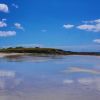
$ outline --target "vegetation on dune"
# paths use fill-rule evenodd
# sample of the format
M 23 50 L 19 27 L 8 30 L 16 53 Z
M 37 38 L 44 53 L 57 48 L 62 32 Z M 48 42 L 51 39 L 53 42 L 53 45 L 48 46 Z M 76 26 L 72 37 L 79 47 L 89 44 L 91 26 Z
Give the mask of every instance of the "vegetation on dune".
M 65 51 L 59 49 L 49 48 L 38 48 L 40 47 L 31 48 L 17 47 L 14 48 L 10 47 L 8 48 L 6 48 L 0 49 L 0 52 L 9 53 L 38 53 L 42 54 L 40 53 L 45 54 L 65 54 Z
M 48 54 L 61 55 L 100 55 L 100 52 L 79 52 L 65 51 L 60 49 L 50 48 L 42 48 L 38 47 L 32 48 L 18 47 L 12 48 L 14 47 L 10 47 L 8 48 L 4 48 L 0 49 L 0 52 L 3 53 L 28 53 L 41 54 Z

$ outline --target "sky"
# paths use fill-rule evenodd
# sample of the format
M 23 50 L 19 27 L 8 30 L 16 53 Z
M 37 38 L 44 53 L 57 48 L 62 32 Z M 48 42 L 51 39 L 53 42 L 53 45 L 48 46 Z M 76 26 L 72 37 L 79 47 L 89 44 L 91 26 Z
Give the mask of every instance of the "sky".
M 100 6 L 100 0 L 0 0 L 0 47 L 19 46 L 33 46 L 48 47 L 63 48 L 61 49 L 71 50 L 78 51 L 76 50 L 83 51 L 100 51 Z

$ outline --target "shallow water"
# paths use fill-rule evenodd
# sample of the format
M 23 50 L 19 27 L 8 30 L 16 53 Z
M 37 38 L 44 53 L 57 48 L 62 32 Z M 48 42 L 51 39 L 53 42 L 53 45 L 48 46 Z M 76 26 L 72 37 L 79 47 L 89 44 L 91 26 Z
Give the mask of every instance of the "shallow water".
M 30 56 L 16 56 L 18 57 L 13 56 L 10 57 L 1 57 L 0 60 L 0 100 L 96 100 L 100 100 L 100 56 L 41 56 L 34 56 L 36 57 Z

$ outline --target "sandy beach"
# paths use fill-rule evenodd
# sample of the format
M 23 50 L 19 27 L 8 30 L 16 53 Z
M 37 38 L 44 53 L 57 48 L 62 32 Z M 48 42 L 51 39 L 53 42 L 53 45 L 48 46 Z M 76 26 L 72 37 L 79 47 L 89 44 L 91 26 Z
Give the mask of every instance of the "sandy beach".
M 19 55 L 23 55 L 23 53 L 0 53 L 0 59 L 1 57 L 12 56 Z

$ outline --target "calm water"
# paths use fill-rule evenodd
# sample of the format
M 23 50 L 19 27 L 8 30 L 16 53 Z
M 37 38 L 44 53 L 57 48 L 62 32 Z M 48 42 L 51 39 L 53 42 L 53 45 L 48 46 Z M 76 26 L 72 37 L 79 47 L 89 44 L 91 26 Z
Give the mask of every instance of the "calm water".
M 23 56 L 19 56 L 17 57 L 4 57 L 0 58 L 0 100 L 100 100 L 100 56 L 61 56 L 41 57 Z

